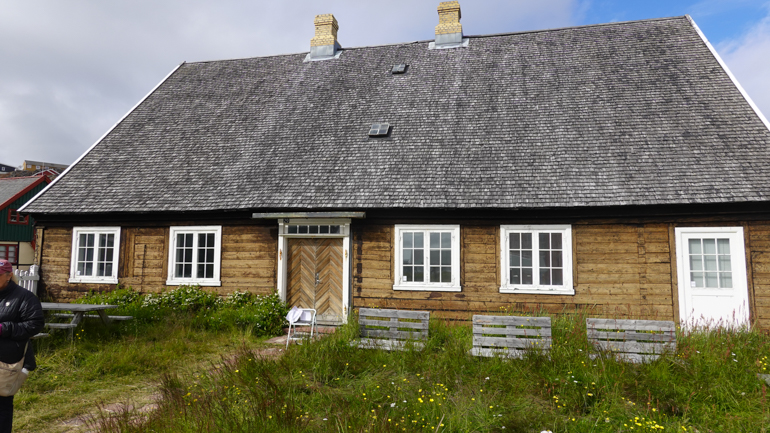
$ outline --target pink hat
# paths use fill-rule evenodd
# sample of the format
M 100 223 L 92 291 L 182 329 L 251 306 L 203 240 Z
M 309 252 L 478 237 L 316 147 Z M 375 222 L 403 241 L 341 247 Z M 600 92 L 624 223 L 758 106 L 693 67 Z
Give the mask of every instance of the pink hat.
M 13 272 L 13 268 L 10 262 L 6 260 L 0 260 L 0 274 L 10 273 Z

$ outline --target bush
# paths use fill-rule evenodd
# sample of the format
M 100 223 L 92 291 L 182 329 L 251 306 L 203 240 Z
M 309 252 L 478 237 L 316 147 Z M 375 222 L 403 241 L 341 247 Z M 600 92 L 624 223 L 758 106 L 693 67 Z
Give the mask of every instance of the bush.
M 281 335 L 285 316 L 288 311 L 287 305 L 281 301 L 277 293 L 266 295 L 256 295 L 246 292 L 237 292 L 221 297 L 214 293 L 205 291 L 198 286 L 183 285 L 170 291 L 157 294 L 142 294 L 130 288 L 117 287 L 114 291 L 103 293 L 92 293 L 74 302 L 81 303 L 118 305 L 118 309 L 110 312 L 114 314 L 133 316 L 136 322 L 153 322 L 165 318 L 183 315 L 195 325 L 211 330 L 246 329 L 258 336 Z

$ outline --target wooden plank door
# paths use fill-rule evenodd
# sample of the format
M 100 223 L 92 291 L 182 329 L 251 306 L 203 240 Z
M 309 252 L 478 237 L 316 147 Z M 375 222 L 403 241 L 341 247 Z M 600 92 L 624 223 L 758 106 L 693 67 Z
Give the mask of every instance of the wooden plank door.
M 296 306 L 302 308 L 313 308 L 317 310 L 317 320 L 322 322 L 339 324 L 343 323 L 342 292 L 343 240 L 338 238 L 293 238 L 288 240 L 287 283 L 287 301 L 290 306 Z

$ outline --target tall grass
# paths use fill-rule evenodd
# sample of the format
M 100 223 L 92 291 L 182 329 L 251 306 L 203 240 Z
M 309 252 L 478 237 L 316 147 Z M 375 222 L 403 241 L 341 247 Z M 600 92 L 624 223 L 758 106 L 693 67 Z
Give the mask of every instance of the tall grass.
M 471 343 L 470 327 L 431 320 L 430 337 L 424 349 L 398 352 L 354 348 L 349 343 L 357 334 L 356 324 L 343 326 L 334 334 L 317 341 L 293 346 L 281 357 L 266 357 L 244 347 L 235 359 L 194 377 L 164 376 L 158 410 L 139 421 L 129 412 L 99 419 L 102 431 L 138 432 L 300 432 L 399 432 L 408 431 L 453 432 L 645 432 L 656 431 L 699 432 L 766 432 L 770 421 L 766 384 L 756 376 L 767 368 L 770 337 L 757 331 L 713 330 L 679 331 L 677 352 L 665 354 L 655 362 L 637 365 L 619 362 L 609 355 L 590 358 L 583 315 L 562 315 L 553 317 L 554 345 L 548 356 L 533 353 L 520 360 L 472 357 L 468 353 Z

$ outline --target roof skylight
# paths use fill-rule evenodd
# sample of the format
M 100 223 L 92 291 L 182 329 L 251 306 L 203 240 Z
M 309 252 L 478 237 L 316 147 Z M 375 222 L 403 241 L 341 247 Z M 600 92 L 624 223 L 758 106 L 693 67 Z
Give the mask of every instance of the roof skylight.
M 367 134 L 371 137 L 383 136 L 387 136 L 390 127 L 389 123 L 375 123 L 371 125 L 370 132 Z
M 404 74 L 406 70 L 407 66 L 406 64 L 396 64 L 398 65 L 394 65 L 391 71 L 392 74 Z

